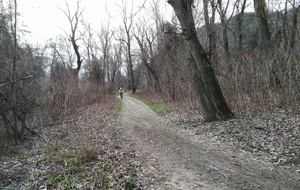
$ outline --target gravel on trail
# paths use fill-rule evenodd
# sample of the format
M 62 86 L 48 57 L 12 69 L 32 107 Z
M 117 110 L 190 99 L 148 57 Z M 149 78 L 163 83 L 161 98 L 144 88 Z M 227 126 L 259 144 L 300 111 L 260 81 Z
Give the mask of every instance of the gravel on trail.
M 242 149 L 238 149 L 233 146 L 227 146 L 231 143 L 218 143 L 219 141 L 211 137 L 201 129 L 206 127 L 207 131 L 212 125 L 216 127 L 223 124 L 220 122 L 205 124 L 193 123 L 193 130 L 186 130 L 187 124 L 191 124 L 189 117 L 182 117 L 181 119 L 185 118 L 190 121 L 182 124 L 179 117 L 170 116 L 166 119 L 159 117 L 153 112 L 146 105 L 139 101 L 130 97 L 123 98 L 123 108 L 119 117 L 120 122 L 119 129 L 123 131 L 124 138 L 134 146 L 141 159 L 152 160 L 151 168 L 161 175 L 165 179 L 163 185 L 162 183 L 160 189 L 271 189 L 300 189 L 300 176 L 298 172 L 271 162 L 263 153 L 256 153 L 260 150 L 252 152 Z M 232 121 L 228 121 L 225 125 L 226 128 Z M 226 138 L 233 138 L 228 135 Z M 154 190 L 160 187 L 153 187 Z M 237 123 L 241 124 L 240 119 Z M 260 128 L 265 126 L 259 126 Z M 145 189 L 151 189 L 150 187 Z

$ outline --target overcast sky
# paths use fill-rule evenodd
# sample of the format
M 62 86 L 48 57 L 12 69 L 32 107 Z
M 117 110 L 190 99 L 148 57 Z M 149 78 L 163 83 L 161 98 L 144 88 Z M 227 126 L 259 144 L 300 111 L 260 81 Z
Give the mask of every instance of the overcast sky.
M 63 30 L 69 31 L 69 25 L 67 18 L 64 14 L 60 9 L 67 10 L 65 0 L 18 0 L 18 10 L 21 14 L 20 20 L 24 23 L 25 27 L 22 28 L 31 32 L 31 34 L 26 34 L 28 41 L 41 43 L 48 39 L 52 37 L 53 38 L 60 34 L 64 34 Z M 111 23 L 116 25 L 120 25 L 120 19 L 121 15 L 119 6 L 122 4 L 122 0 L 81 0 L 80 6 L 85 9 L 83 13 L 84 18 L 85 22 L 92 24 L 92 28 L 96 30 L 100 30 L 102 23 L 107 23 L 110 14 L 111 19 Z M 75 11 L 77 0 L 67 0 L 70 7 L 71 13 Z M 145 0 L 133 0 L 136 7 L 140 6 Z M 167 5 L 165 0 L 161 0 L 162 6 L 165 7 L 170 5 Z
M 67 10 L 66 5 L 64 0 L 23 0 L 19 2 L 18 9 L 21 13 L 21 19 L 27 27 L 26 27 L 31 33 L 30 35 L 32 40 L 44 41 L 44 40 L 58 35 L 63 34 L 63 30 L 69 31 L 69 25 L 67 18 L 64 14 L 60 9 Z M 82 0 L 80 6 L 85 9 L 83 14 L 85 22 L 91 23 L 94 29 L 101 26 L 101 22 L 105 23 L 108 19 L 108 14 L 106 9 L 106 5 L 111 12 L 114 8 L 115 10 L 117 0 L 108 0 L 108 2 L 105 0 Z M 71 13 L 74 12 L 77 0 L 67 0 L 70 7 Z
M 65 0 L 18 0 L 18 10 L 21 15 L 18 22 L 22 21 L 26 27 L 21 28 L 32 32 L 26 35 L 26 39 L 32 43 L 41 43 L 50 38 L 54 38 L 60 34 L 64 34 L 63 30 L 69 32 L 69 25 L 67 18 L 64 14 L 60 9 L 67 10 Z M 83 14 L 85 22 L 92 24 L 92 28 L 99 31 L 102 24 L 108 22 L 109 14 L 111 17 L 111 23 L 116 26 L 121 25 L 120 20 L 121 15 L 120 12 L 120 7 L 117 5 L 121 5 L 123 0 L 81 0 L 80 4 L 81 8 L 85 9 Z M 158 0 L 161 7 L 161 11 L 164 15 L 169 14 L 173 14 L 171 7 L 166 2 L 166 0 Z M 70 7 L 71 13 L 75 10 L 77 0 L 67 0 Z M 125 0 L 127 3 L 133 1 L 137 9 L 146 0 Z M 284 2 L 284 0 L 273 0 L 268 2 L 276 3 L 277 6 L 281 6 L 278 2 Z M 248 10 L 253 10 L 252 0 L 248 1 L 249 5 Z M 142 11 L 147 12 L 147 7 L 150 12 L 149 4 L 146 4 L 146 9 Z M 0 0 L 5 3 L 9 0 Z M 148 3 L 153 1 L 151 0 L 147 0 Z M 268 6 L 272 6 L 269 3 Z

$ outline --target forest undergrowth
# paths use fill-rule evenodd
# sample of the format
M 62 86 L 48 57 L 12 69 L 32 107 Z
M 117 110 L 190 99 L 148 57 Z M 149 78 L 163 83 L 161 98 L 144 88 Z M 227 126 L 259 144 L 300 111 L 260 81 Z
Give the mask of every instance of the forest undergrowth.
M 135 159 L 135 152 L 129 145 L 124 144 L 119 135 L 120 132 L 115 130 L 114 125 L 117 125 L 116 121 L 119 111 L 117 107 L 121 105 L 119 101 L 113 95 L 108 103 L 97 103 L 87 107 L 79 109 L 74 114 L 70 115 L 57 124 L 44 126 L 39 132 L 39 136 L 28 136 L 24 143 L 15 146 L 9 145 L 9 142 L 2 142 L 7 145 L 0 148 L 1 155 L 0 160 L 1 164 L 0 171 L 0 189 L 141 189 L 141 184 L 145 184 L 147 179 L 151 180 L 151 176 L 143 178 L 136 175 L 144 172 L 138 172 L 141 163 Z

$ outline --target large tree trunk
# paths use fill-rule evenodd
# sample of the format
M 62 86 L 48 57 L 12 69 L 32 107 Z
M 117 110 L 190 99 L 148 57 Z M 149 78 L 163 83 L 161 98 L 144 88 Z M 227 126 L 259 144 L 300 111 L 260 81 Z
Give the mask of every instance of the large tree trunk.
M 13 126 L 12 124 L 14 139 L 16 144 L 18 141 L 22 141 L 22 135 L 24 134 L 20 133 L 24 130 L 22 125 L 21 127 L 20 125 L 20 130 L 19 128 L 17 118 L 17 89 L 16 84 L 17 64 L 17 51 L 18 47 L 17 38 L 17 0 L 14 0 L 14 22 L 12 27 L 13 29 L 13 46 L 12 69 L 12 81 L 11 85 L 12 97 L 12 104 L 13 122 Z
M 196 86 L 196 90 L 199 95 L 203 113 L 206 121 L 225 120 L 231 118 L 233 115 L 226 102 L 213 69 L 211 66 L 210 60 L 206 54 L 204 50 L 197 37 L 193 16 L 192 11 L 192 0 L 168 0 L 168 3 L 172 6 L 181 25 L 183 35 L 187 41 L 189 46 L 190 51 L 194 60 L 190 62 L 196 70 L 196 74 L 194 78 Z
M 265 0 L 254 0 L 254 4 L 256 16 L 258 17 L 258 20 L 261 32 L 261 39 L 263 44 L 264 52 L 264 57 L 266 56 L 270 56 L 269 60 L 270 59 L 273 62 L 275 62 L 274 56 L 272 51 L 270 51 L 270 49 L 272 46 L 272 38 L 270 30 L 268 17 L 268 13 L 266 9 L 266 4 Z M 281 86 L 281 82 L 279 77 L 278 76 L 277 72 L 278 72 L 275 67 L 272 67 L 271 71 L 270 84 L 274 84 L 274 88 L 279 87 Z
M 271 34 L 268 21 L 268 15 L 267 13 L 265 0 L 254 0 L 254 4 L 255 10 L 256 15 L 257 15 L 260 28 L 261 33 L 261 37 L 263 44 L 264 47 L 267 48 L 271 45 Z
M 134 75 L 133 66 L 131 51 L 131 46 L 130 41 L 127 41 L 130 43 L 127 43 L 127 47 L 128 59 L 128 68 L 130 79 L 130 89 L 134 95 L 135 91 L 136 93 L 137 87 L 136 89 L 136 84 Z M 129 37 L 127 38 L 129 39 Z
M 215 9 L 215 4 L 214 0 L 203 0 L 203 4 L 205 23 L 207 34 L 209 42 L 209 48 L 208 46 L 209 51 L 208 54 L 211 59 L 215 53 L 216 49 L 216 43 L 215 26 L 215 13 L 216 7 Z M 210 1 L 211 9 L 212 9 L 211 14 L 211 19 L 209 16 L 209 10 L 208 6 Z
M 292 12 L 293 17 L 292 24 L 292 28 L 291 37 L 290 48 L 294 48 L 295 47 L 295 43 L 297 31 L 298 21 L 298 17 L 300 9 L 300 5 L 297 7 L 295 7 L 295 2 L 294 0 L 293 5 L 294 6 Z
M 237 29 L 236 33 L 238 34 L 238 49 L 241 50 L 242 50 L 243 46 L 243 38 L 242 27 L 244 19 L 244 14 L 246 6 L 246 4 L 247 0 L 243 0 L 241 7 L 241 11 L 240 12 L 237 16 Z
M 220 17 L 222 29 L 222 32 L 223 44 L 225 52 L 228 53 L 229 51 L 229 41 L 228 37 L 227 28 L 228 22 L 226 16 L 227 8 L 223 9 L 223 5 L 222 0 L 217 0 L 217 5 L 218 3 Z

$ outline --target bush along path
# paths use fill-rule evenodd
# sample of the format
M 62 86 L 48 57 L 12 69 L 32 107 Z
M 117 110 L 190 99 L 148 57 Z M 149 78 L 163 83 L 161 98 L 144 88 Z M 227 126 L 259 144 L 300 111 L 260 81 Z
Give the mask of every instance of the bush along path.
M 0 160 L 0 189 L 89 189 L 142 189 L 143 184 L 151 183 L 153 177 L 147 174 L 143 175 L 141 168 L 141 162 L 135 160 L 136 157 L 135 150 L 124 143 L 119 134 L 121 131 L 116 131 L 115 125 L 117 120 L 118 112 L 111 107 L 105 108 L 101 105 L 95 104 L 77 114 L 67 118 L 60 124 L 43 127 L 40 132 L 41 136 L 30 140 L 27 143 L 14 148 L 10 147 L 13 151 L 8 154 L 2 156 Z M 138 173 L 145 177 L 138 177 Z

